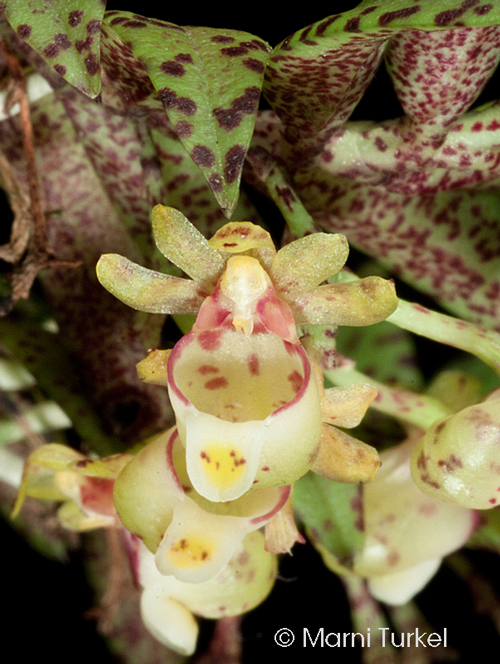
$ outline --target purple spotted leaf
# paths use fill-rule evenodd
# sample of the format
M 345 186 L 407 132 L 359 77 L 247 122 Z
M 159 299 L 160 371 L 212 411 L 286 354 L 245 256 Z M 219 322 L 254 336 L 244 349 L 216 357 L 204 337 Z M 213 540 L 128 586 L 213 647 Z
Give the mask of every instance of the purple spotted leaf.
M 184 146 L 170 125 L 166 117 L 161 118 L 157 115 L 150 120 L 150 135 L 155 157 L 158 161 L 165 194 L 163 201 L 167 200 L 170 206 L 182 211 L 189 220 L 207 238 L 212 237 L 219 228 L 227 223 L 227 219 L 213 196 L 209 185 L 202 172 L 190 157 Z M 263 226 L 263 222 L 247 195 L 242 190 L 232 216 L 233 220 L 245 220 Z
M 95 274 L 95 265 L 102 252 L 120 253 L 139 263 L 143 260 L 142 252 L 122 222 L 106 185 L 111 181 L 101 177 L 80 141 L 75 141 L 75 129 L 62 102 L 50 94 L 31 107 L 32 124 L 37 127 L 36 157 L 43 166 L 41 182 L 47 220 L 48 241 L 51 247 L 65 260 L 81 260 L 81 265 L 73 269 L 45 270 L 40 277 L 46 299 L 58 322 L 65 345 L 76 359 L 76 365 L 81 368 L 95 407 L 118 438 L 134 439 L 157 431 L 170 423 L 171 413 L 166 394 L 150 388 L 138 379 L 135 366 L 144 356 L 147 350 L 158 343 L 162 320 L 160 316 L 151 321 L 124 306 L 102 289 Z M 21 184 L 27 188 L 25 163 L 18 117 L 0 123 L 0 142 Z M 107 163 L 97 159 L 96 165 Z M 124 170 L 125 177 L 129 177 L 129 170 Z
M 3 4 L 6 18 L 19 37 L 27 42 L 55 71 L 74 87 L 93 99 L 99 98 L 101 89 L 100 72 L 100 41 L 101 25 L 106 5 L 100 0 L 77 0 L 68 3 L 67 0 L 32 0 L 27 3 L 14 0 L 6 0 Z
M 385 170 L 372 173 L 372 183 L 357 175 L 372 161 L 367 155 L 367 163 L 359 162 L 359 168 L 354 167 L 349 176 L 344 164 L 328 158 L 335 150 L 332 142 L 329 148 L 313 166 L 295 175 L 296 189 L 318 227 L 324 230 L 345 233 L 350 243 L 378 259 L 404 280 L 433 297 L 455 315 L 489 326 L 500 327 L 500 273 L 498 269 L 500 226 L 497 213 L 500 200 L 500 192 L 493 187 L 486 189 L 477 186 L 478 180 L 491 178 L 488 163 L 495 164 L 497 148 L 489 144 L 489 149 L 484 148 L 482 169 L 426 168 L 415 170 L 401 163 Z M 477 140 L 473 133 L 465 132 L 460 138 L 452 134 L 462 148 L 462 154 L 474 152 L 468 139 Z M 343 138 L 349 140 L 348 134 L 366 135 L 359 125 L 345 127 Z M 394 146 L 392 154 L 396 157 L 398 149 Z M 438 177 L 442 180 L 441 186 L 435 182 Z M 454 179 L 456 186 L 447 186 Z M 337 164 L 341 173 L 335 173 Z
M 125 114 L 134 108 L 152 111 L 163 111 L 163 105 L 143 63 L 134 55 L 130 43 L 126 43 L 115 31 L 111 22 L 112 17 L 119 12 L 106 12 L 106 20 L 102 26 L 101 60 L 102 66 L 102 101 L 104 105 L 111 107 L 114 111 Z
M 231 216 L 237 201 L 242 168 L 253 130 L 265 70 L 269 55 L 269 47 L 264 41 L 244 32 L 196 27 L 183 27 L 125 12 L 108 12 L 104 21 L 127 45 L 145 69 L 162 101 L 170 121 L 192 159 L 202 170 L 219 204 L 227 217 Z
M 437 13 L 435 2 L 425 1 L 417 4 L 407 0 L 376 5 L 366 0 L 354 10 L 331 16 L 291 35 L 274 49 L 266 75 L 264 93 L 285 126 L 284 135 L 289 145 L 285 152 L 290 160 L 303 159 L 318 153 L 328 138 L 339 131 L 361 98 L 384 56 L 398 96 L 408 117 L 418 123 L 418 131 L 422 133 L 424 124 L 434 141 L 443 134 L 443 130 L 466 110 L 478 95 L 497 65 L 500 53 L 500 12 L 498 6 L 478 0 L 440 2 Z

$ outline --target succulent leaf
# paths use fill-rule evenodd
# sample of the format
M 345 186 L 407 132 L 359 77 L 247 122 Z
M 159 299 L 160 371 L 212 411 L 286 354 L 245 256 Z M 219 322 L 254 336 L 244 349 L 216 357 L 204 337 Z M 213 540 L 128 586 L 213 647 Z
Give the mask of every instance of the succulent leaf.
M 5 16 L 19 37 L 27 42 L 53 69 L 69 83 L 81 92 L 93 99 L 99 98 L 101 90 L 100 69 L 100 55 L 101 25 L 106 5 L 100 0 L 81 0 L 77 3 L 69 3 L 64 0 L 34 0 L 28 3 L 21 3 L 14 0 L 5 0 L 4 5 Z
M 170 120 L 191 157 L 203 171 L 215 196 L 227 217 L 231 216 L 238 198 L 241 171 L 252 133 L 270 47 L 264 41 L 244 32 L 195 27 L 183 27 L 125 12 L 108 12 L 105 21 L 131 49 L 135 57 L 141 61 L 160 96 Z

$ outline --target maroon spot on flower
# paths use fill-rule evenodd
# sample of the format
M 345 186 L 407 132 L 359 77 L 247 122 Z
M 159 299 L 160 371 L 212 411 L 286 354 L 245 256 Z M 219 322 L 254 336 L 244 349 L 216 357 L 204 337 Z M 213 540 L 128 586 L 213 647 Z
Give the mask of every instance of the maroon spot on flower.
M 99 65 L 96 57 L 94 53 L 91 53 L 85 58 L 84 63 L 89 75 L 93 76 L 97 74 L 99 70 Z
M 178 77 L 183 76 L 185 73 L 184 67 L 180 63 L 173 61 L 166 61 L 162 62 L 159 68 L 164 73 L 171 76 Z
M 244 65 L 250 70 L 256 73 L 261 74 L 263 73 L 265 69 L 264 64 L 260 61 L 253 58 L 248 58 L 243 61 Z
M 99 33 L 101 29 L 101 21 L 97 19 L 93 19 L 91 20 L 90 20 L 86 27 L 87 34 L 91 35 Z
M 258 356 L 255 354 L 251 354 L 248 359 L 248 363 L 249 371 L 251 375 L 255 376 L 259 375 L 260 371 L 259 362 Z
M 391 567 L 395 566 L 399 561 L 400 557 L 400 554 L 396 551 L 393 550 L 388 553 L 387 560 L 388 565 Z
M 393 20 L 405 18 L 417 13 L 421 10 L 421 6 L 416 5 L 415 6 L 386 13 L 380 16 L 378 22 L 380 26 L 385 26 L 392 22 Z
M 495 498 L 491 498 L 490 500 L 489 498 L 489 503 L 492 504 L 496 504 L 497 500 Z
M 191 157 L 196 164 L 201 167 L 210 168 L 215 164 L 215 157 L 214 153 L 210 147 L 202 145 L 195 145 L 191 153 Z
M 225 159 L 224 172 L 224 176 L 227 183 L 231 184 L 236 181 L 241 171 L 241 168 L 245 159 L 246 151 L 243 145 L 233 145 L 227 153 Z
M 211 463 L 211 460 L 209 456 L 205 451 L 201 451 L 200 453 L 200 457 L 206 461 L 207 463 Z
M 197 370 L 201 375 L 205 375 L 213 373 L 217 373 L 219 372 L 219 368 L 215 366 L 209 365 L 201 365 Z
M 332 520 L 327 518 L 323 522 L 323 529 L 327 531 L 329 531 L 333 529 L 334 527 L 333 521 Z
M 471 132 L 477 132 L 482 130 L 483 126 L 482 122 L 478 121 L 474 123 L 471 128 Z
M 184 120 L 179 120 L 175 125 L 175 129 L 179 137 L 183 139 L 190 137 L 194 129 L 193 124 L 189 122 Z
M 181 63 L 192 64 L 193 60 L 191 54 L 187 53 L 181 53 L 177 55 L 174 58 L 175 61 Z
M 17 33 L 20 38 L 25 39 L 29 38 L 30 35 L 32 31 L 32 27 L 30 25 L 26 24 L 20 24 L 17 28 Z
M 238 459 L 236 455 L 236 453 L 234 449 L 232 449 L 229 454 L 229 456 L 233 458 L 233 464 L 235 467 L 246 464 L 246 459 L 242 457 Z
M 227 44 L 232 43 L 236 40 L 233 37 L 224 35 L 218 35 L 211 37 L 210 41 L 214 43 L 218 43 Z
M 226 378 L 222 376 L 218 376 L 209 380 L 204 384 L 204 388 L 208 390 L 213 390 L 226 388 L 228 386 L 228 382 Z
M 379 151 L 383 152 L 387 150 L 387 145 L 383 139 L 379 136 L 377 136 L 374 141 L 375 145 Z
M 208 182 L 211 188 L 214 193 L 220 193 L 223 189 L 223 180 L 219 173 L 212 173 L 208 179 Z
M 196 335 L 196 338 L 199 344 L 204 350 L 209 351 L 215 351 L 221 346 L 221 340 L 222 330 L 206 330 Z
M 261 469 L 261 471 L 266 472 L 270 471 L 270 467 L 268 466 L 263 466 Z
M 59 64 L 55 64 L 57 65 L 54 65 L 54 69 L 59 75 L 64 76 L 65 76 L 67 70 L 65 66 Z
M 68 25 L 71 27 L 75 27 L 79 25 L 84 14 L 84 10 L 72 10 L 68 15 Z
M 291 383 L 292 388 L 295 393 L 299 392 L 302 386 L 303 382 L 303 378 L 300 373 L 295 369 L 292 373 L 287 376 L 287 380 Z
M 360 16 L 358 16 L 347 20 L 344 30 L 346 32 L 355 32 L 359 31 Z
M 498 129 L 500 129 L 500 122 L 499 122 L 495 119 L 488 125 L 487 125 L 486 129 L 490 131 L 494 131 Z

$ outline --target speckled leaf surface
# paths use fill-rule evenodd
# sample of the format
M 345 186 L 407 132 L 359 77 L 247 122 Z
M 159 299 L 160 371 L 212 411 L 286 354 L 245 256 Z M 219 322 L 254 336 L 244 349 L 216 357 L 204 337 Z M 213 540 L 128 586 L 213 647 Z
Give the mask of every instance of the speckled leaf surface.
M 212 193 L 208 183 L 202 172 L 193 161 L 166 118 L 157 114 L 150 119 L 150 135 L 155 157 L 158 161 L 162 180 L 164 187 L 164 197 L 161 202 L 182 211 L 206 238 L 212 237 L 219 228 L 227 223 L 227 219 Z M 263 225 L 262 220 L 246 194 L 242 189 L 232 216 L 236 220 L 246 220 L 256 224 Z
M 161 317 L 146 321 L 143 314 L 137 314 L 103 291 L 95 275 L 95 266 L 101 253 L 106 251 L 119 253 L 141 263 L 142 253 L 129 232 L 124 227 L 105 187 L 81 143 L 75 140 L 76 132 L 62 103 L 48 96 L 32 108 L 32 118 L 36 131 L 37 160 L 44 167 L 40 170 L 47 220 L 49 242 L 65 260 L 83 260 L 79 267 L 69 270 L 45 270 L 40 277 L 48 301 L 60 326 L 65 343 L 80 363 L 93 401 L 111 429 L 120 437 L 127 435 L 129 440 L 147 429 L 169 425 L 171 414 L 167 396 L 140 383 L 134 365 L 143 358 L 148 348 L 157 343 L 162 323 Z M 18 119 L 0 122 L 0 142 L 21 183 L 25 185 L 26 175 Z
M 202 169 L 216 198 L 228 217 L 232 215 L 238 196 L 242 166 L 252 133 L 265 69 L 269 54 L 269 47 L 264 41 L 245 32 L 196 27 L 183 27 L 125 12 L 107 12 L 105 22 L 130 48 L 134 55 L 143 65 L 160 96 L 172 125 L 195 163 Z
M 440 2 L 437 12 L 436 4 L 428 0 L 413 2 L 393 0 L 375 5 L 370 1 L 363 2 L 354 10 L 331 16 L 291 35 L 274 49 L 266 75 L 264 93 L 285 125 L 285 137 L 294 147 L 291 154 L 305 156 L 316 153 L 327 138 L 339 129 L 359 101 L 378 68 L 384 55 L 398 95 L 409 117 L 422 122 L 445 126 L 458 117 L 477 96 L 498 63 L 500 28 L 500 9 L 492 3 L 482 3 L 478 0 Z
M 31 0 L 27 3 L 16 0 L 6 0 L 3 4 L 6 18 L 19 37 L 24 40 L 59 74 L 74 87 L 93 99 L 99 97 L 101 88 L 100 75 L 100 43 L 101 25 L 106 5 L 100 0 L 80 0 L 68 3 L 67 0 Z

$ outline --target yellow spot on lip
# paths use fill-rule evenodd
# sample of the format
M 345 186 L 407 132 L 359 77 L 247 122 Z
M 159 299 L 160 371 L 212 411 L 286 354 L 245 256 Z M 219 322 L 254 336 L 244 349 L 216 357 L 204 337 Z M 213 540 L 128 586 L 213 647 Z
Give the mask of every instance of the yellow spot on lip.
M 237 483 L 245 472 L 246 460 L 241 453 L 234 446 L 221 443 L 213 443 L 205 446 L 200 454 L 203 470 L 207 478 L 213 486 L 220 490 L 228 489 Z
M 179 569 L 187 569 L 201 566 L 211 561 L 213 554 L 213 542 L 200 535 L 190 535 L 180 539 L 171 546 L 169 550 L 169 556 L 173 565 Z

